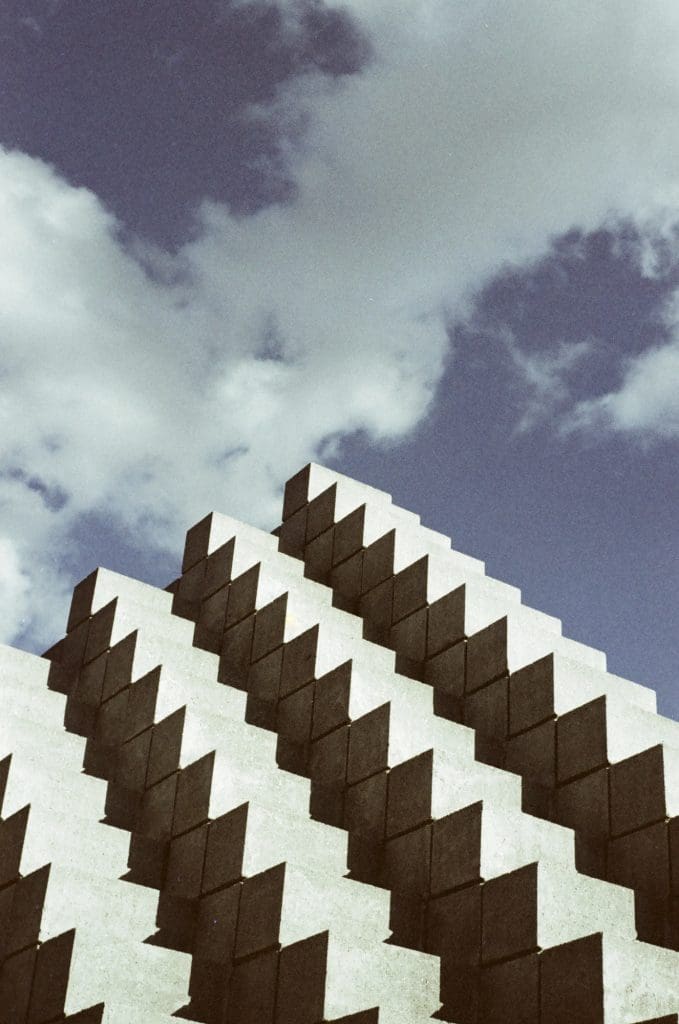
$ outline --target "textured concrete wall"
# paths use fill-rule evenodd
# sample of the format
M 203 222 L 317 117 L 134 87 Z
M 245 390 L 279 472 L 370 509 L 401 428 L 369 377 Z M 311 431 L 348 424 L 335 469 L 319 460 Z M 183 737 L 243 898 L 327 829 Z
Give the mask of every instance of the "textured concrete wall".
M 165 592 L 101 569 L 75 588 L 65 637 L 40 659 L 2 647 L 0 753 L 0 1022 L 152 1022 L 181 1017 L 213 1024 L 368 1024 L 442 1019 L 461 1024 L 677 1024 L 679 987 L 679 725 L 657 715 L 652 691 L 607 673 L 604 654 L 562 636 L 559 621 L 522 605 L 518 589 L 486 577 L 483 564 L 462 554 L 378 491 L 311 464 L 288 482 L 280 530 L 271 536 L 214 512 L 188 531 L 181 575 Z

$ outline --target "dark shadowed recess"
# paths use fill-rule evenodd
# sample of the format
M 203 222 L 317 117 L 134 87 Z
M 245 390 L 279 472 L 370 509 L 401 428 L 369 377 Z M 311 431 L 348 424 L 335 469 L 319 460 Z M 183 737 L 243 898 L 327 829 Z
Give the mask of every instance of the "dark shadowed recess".
M 203 197 L 228 203 L 234 212 L 245 214 L 290 195 L 292 186 L 279 157 L 280 126 L 253 122 L 246 117 L 247 105 L 270 100 L 281 83 L 311 70 L 335 77 L 357 73 L 370 57 L 369 47 L 346 13 L 312 0 L 303 8 L 299 33 L 285 32 L 278 7 L 262 3 L 232 5 L 212 0 L 54 0 L 2 0 L 0 14 L 0 143 L 50 162 L 73 183 L 92 188 L 131 230 L 166 246 L 177 246 L 190 235 L 195 208 Z
M 565 634 L 607 651 L 610 670 L 658 688 L 660 710 L 679 718 L 676 638 L 679 634 L 679 527 L 676 512 L 679 502 L 676 446 L 598 430 L 562 436 L 558 426 L 567 409 L 560 405 L 523 433 L 516 429 L 529 396 L 496 332 L 508 326 L 525 352 L 548 352 L 560 344 L 592 337 L 592 351 L 567 379 L 571 403 L 615 388 L 622 375 L 625 358 L 666 340 L 666 329 L 657 317 L 660 304 L 678 280 L 670 267 L 659 280 L 644 280 L 631 256 L 635 246 L 634 232 L 624 227 L 619 238 L 603 232 L 584 237 L 573 234 L 557 241 L 550 256 L 529 271 L 505 272 L 481 294 L 472 328 L 451 328 L 452 357 L 428 421 L 405 442 L 379 450 L 362 434 L 343 443 L 337 469 L 392 493 L 397 504 L 420 513 L 424 523 L 452 536 L 457 549 L 484 559 L 489 574 L 521 587 L 524 602 L 561 618 Z

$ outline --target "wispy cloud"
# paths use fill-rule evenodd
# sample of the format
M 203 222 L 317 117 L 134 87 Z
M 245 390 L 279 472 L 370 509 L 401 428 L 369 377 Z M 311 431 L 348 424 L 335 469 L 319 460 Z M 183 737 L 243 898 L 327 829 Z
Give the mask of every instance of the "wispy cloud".
M 591 339 L 571 343 L 563 341 L 556 347 L 550 346 L 543 350 L 529 351 L 522 349 L 511 331 L 506 330 L 497 336 L 504 345 L 523 388 L 521 403 L 523 410 L 516 427 L 517 433 L 524 433 L 534 428 L 546 419 L 557 420 L 570 402 L 572 393 L 568 380 L 569 374 L 591 353 L 596 341 Z

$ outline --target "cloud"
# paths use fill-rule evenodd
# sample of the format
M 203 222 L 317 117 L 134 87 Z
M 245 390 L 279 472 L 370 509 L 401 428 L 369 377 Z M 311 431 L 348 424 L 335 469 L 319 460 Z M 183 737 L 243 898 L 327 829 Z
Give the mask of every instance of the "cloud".
M 202 204 L 193 238 L 174 256 L 123 238 L 122 228 L 91 192 L 73 187 L 42 162 L 12 151 L 0 155 L 2 237 L 0 415 L 0 510 L 13 551 L 12 580 L 25 578 L 55 601 L 64 584 L 61 556 L 72 549 L 81 518 L 95 511 L 153 551 L 177 547 L 182 529 L 215 505 L 259 523 L 275 523 L 280 485 L 289 473 L 354 430 L 382 442 L 409 432 L 429 410 L 448 350 L 447 324 L 465 313 L 480 288 L 505 265 L 532 262 L 574 224 L 586 232 L 620 215 L 645 223 L 675 206 L 679 192 L 679 137 L 675 131 L 679 91 L 679 10 L 674 3 L 601 0 L 597 5 L 425 0 L 409 5 L 352 0 L 345 6 L 372 44 L 374 56 L 363 72 L 339 79 L 306 70 L 280 90 L 273 102 L 248 113 L 275 125 L 294 192 L 291 199 L 240 218 L 216 202 Z M 529 367 L 535 394 L 542 397 L 556 387 L 578 348 Z M 52 605 L 46 597 L 30 630 L 45 636 Z M 291 3 L 291 32 L 301 7 Z
M 594 399 L 578 403 L 566 418 L 564 428 L 569 433 L 585 430 L 601 429 L 631 435 L 644 441 L 679 439 L 679 340 L 674 339 L 671 343 L 650 349 L 628 362 L 623 381 L 619 389 Z
M 223 210 L 207 211 L 203 240 L 169 267 L 167 256 L 158 261 L 153 278 L 117 238 L 115 221 L 90 192 L 70 186 L 37 160 L 6 152 L 0 160 L 3 265 L 8 268 L 0 283 L 2 369 L 0 373 L 0 512 L 10 547 L 4 548 L 9 604 L 22 611 L 2 617 L 4 640 L 26 629 L 25 581 L 38 619 L 30 628 L 46 642 L 54 621 L 50 602 L 32 601 L 38 591 L 63 599 L 64 587 L 58 564 L 72 555 L 79 520 L 95 510 L 128 532 L 139 546 L 179 550 L 183 529 L 216 506 L 272 527 L 278 519 L 278 492 L 286 477 L 340 434 L 359 429 L 384 440 L 411 429 L 428 407 L 446 345 L 445 326 L 420 324 L 397 308 L 378 310 L 359 325 L 356 307 L 340 301 L 341 281 L 318 283 L 317 293 L 310 292 L 313 268 L 286 255 L 278 209 L 254 223 L 231 220 Z M 276 353 L 271 353 L 271 331 L 276 333 Z
M 521 403 L 523 411 L 516 427 L 517 433 L 524 433 L 534 428 L 547 417 L 553 417 L 571 402 L 571 392 L 568 383 L 568 375 L 590 354 L 595 343 L 592 339 L 578 342 L 561 342 L 556 349 L 529 352 L 521 348 L 512 332 L 504 331 L 499 339 L 504 343 L 513 366 L 523 386 Z

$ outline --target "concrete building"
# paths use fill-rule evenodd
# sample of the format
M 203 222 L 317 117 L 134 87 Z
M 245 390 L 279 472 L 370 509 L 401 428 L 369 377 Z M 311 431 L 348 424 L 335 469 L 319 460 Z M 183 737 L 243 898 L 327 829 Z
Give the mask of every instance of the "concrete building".
M 187 532 L 181 576 L 164 591 L 100 568 L 75 587 L 65 636 L 41 658 L 0 647 L 0 1024 L 168 1024 L 177 1018 L 220 1024 L 417 1024 L 433 1018 L 463 1024 L 677 1024 L 679 1008 L 679 724 L 657 714 L 654 692 L 606 672 L 605 654 L 563 637 L 559 621 L 523 605 L 518 589 L 485 576 L 484 564 L 452 549 L 449 539 L 421 526 L 416 516 L 392 505 L 389 496 L 312 463 L 288 482 L 280 528 L 270 535 L 213 512 Z

